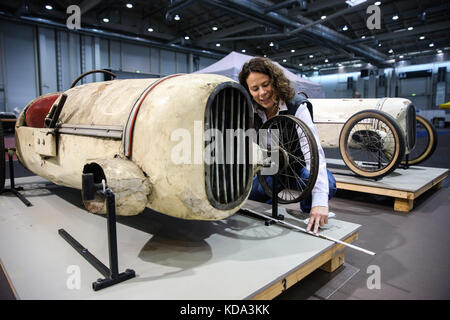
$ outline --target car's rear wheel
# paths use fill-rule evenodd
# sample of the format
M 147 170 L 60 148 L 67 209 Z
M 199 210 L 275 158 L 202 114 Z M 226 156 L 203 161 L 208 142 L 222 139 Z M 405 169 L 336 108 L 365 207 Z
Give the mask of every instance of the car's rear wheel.
M 341 155 L 346 165 L 356 174 L 365 177 L 377 179 L 387 175 L 397 168 L 405 153 L 405 139 L 400 127 L 394 118 L 384 112 L 377 110 L 364 110 L 353 115 L 344 125 L 341 131 L 339 142 L 339 147 Z

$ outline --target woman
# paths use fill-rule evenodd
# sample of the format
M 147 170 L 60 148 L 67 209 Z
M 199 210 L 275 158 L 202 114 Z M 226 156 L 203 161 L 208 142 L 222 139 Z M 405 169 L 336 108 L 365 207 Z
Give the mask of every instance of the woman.
M 306 103 L 301 103 L 299 99 L 295 97 L 294 89 L 290 86 L 290 82 L 284 74 L 282 70 L 269 59 L 257 57 L 252 59 L 243 65 L 242 69 L 239 75 L 239 81 L 250 94 L 253 98 L 255 114 L 255 127 L 259 129 L 258 123 L 262 124 L 269 119 L 281 113 L 286 113 L 294 115 L 305 123 L 310 128 L 314 135 L 317 143 L 319 156 L 319 170 L 317 180 L 310 197 L 300 202 L 301 211 L 311 214 L 307 228 L 309 232 L 314 224 L 314 233 L 318 233 L 318 228 L 328 222 L 328 201 L 336 193 L 336 182 L 331 172 L 327 170 L 325 156 L 318 137 L 317 129 L 312 120 L 311 115 L 307 107 Z M 269 198 L 265 193 L 256 176 L 254 176 L 252 188 L 249 199 L 259 201 L 268 202 Z M 304 168 L 300 174 L 302 179 L 307 179 L 310 173 Z

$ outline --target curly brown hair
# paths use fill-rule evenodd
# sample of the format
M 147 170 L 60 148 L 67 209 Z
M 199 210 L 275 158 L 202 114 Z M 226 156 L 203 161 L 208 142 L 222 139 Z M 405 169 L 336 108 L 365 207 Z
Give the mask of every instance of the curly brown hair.
M 256 72 L 264 74 L 270 77 L 273 86 L 276 94 L 278 98 L 285 101 L 289 101 L 294 97 L 295 93 L 294 89 L 290 85 L 290 81 L 284 74 L 281 68 L 279 67 L 269 59 L 260 57 L 255 57 L 257 58 L 253 58 L 244 64 L 239 74 L 239 82 L 249 93 L 249 89 L 246 81 L 251 72 Z

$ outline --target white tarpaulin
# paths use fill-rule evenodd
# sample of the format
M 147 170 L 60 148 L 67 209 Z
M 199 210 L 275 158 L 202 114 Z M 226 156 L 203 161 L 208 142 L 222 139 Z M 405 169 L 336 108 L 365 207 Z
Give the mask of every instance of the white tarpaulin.
M 253 56 L 238 53 L 234 51 L 212 65 L 193 73 L 212 73 L 226 76 L 238 81 L 238 76 L 243 64 L 253 58 Z M 325 98 L 321 85 L 300 77 L 293 73 L 274 61 L 284 72 L 287 77 L 290 81 L 296 92 L 296 93 L 305 92 L 309 98 Z

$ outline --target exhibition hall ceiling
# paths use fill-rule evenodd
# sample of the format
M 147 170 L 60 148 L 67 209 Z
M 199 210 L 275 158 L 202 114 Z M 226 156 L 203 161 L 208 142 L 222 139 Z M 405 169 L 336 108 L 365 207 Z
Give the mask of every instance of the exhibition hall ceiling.
M 3 17 L 24 21 L 28 18 L 43 19 L 42 22 L 53 22 L 64 26 L 73 12 L 67 9 L 76 4 L 80 9 L 81 33 L 84 29 L 97 30 L 150 40 L 161 44 L 195 50 L 220 57 L 234 51 L 252 55 L 266 56 L 286 66 L 303 71 L 337 67 L 358 63 L 369 63 L 378 67 L 387 66 L 395 61 L 416 59 L 423 56 L 446 55 L 450 48 L 450 2 L 446 0 L 384 0 L 380 1 L 310 0 L 156 0 L 147 1 L 141 0 L 121 1 L 77 0 L 39 1 L 1 1 L 0 10 Z

